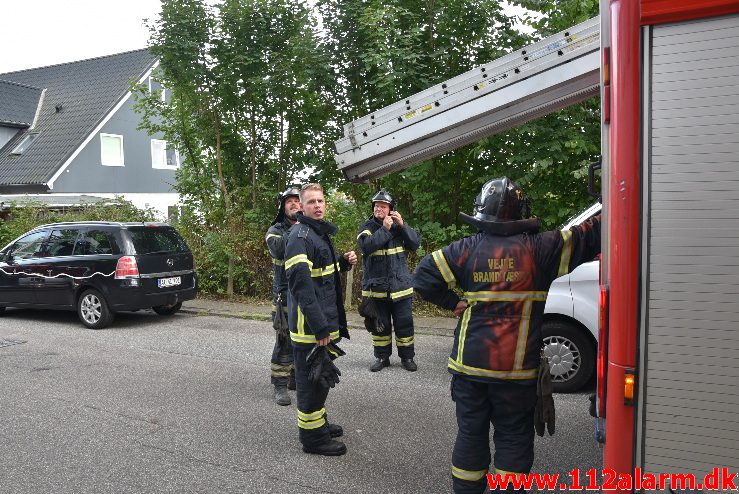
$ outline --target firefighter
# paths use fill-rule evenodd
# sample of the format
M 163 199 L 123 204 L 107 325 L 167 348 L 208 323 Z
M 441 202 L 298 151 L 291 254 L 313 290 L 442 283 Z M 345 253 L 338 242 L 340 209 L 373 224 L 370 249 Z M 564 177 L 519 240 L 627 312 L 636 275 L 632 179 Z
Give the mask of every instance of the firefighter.
M 274 398 L 277 405 L 286 406 L 292 404 L 287 389 L 295 390 L 295 383 L 293 363 L 293 353 L 286 322 L 287 312 L 287 281 L 284 265 L 285 248 L 288 230 L 297 222 L 297 214 L 300 210 L 299 189 L 295 186 L 291 186 L 278 195 L 277 214 L 266 234 L 265 240 L 272 259 L 274 275 L 272 289 L 272 297 L 273 308 L 272 315 L 273 325 L 276 331 L 276 339 L 271 359 L 271 382 L 274 386 Z
M 330 456 L 342 455 L 347 452 L 344 443 L 333 438 L 343 435 L 343 429 L 335 424 L 329 424 L 324 406 L 329 388 L 309 379 L 310 368 L 307 359 L 311 351 L 316 345 L 323 346 L 349 336 L 343 304 L 339 271 L 349 271 L 358 260 L 353 250 L 340 256 L 336 255 L 331 239 L 337 230 L 336 226 L 324 220 L 325 202 L 322 186 L 315 184 L 308 184 L 301 187 L 300 196 L 303 213 L 298 215 L 298 224 L 290 230 L 287 245 L 285 266 L 288 282 L 288 320 L 293 347 L 296 379 L 299 437 L 304 452 Z
M 415 273 L 414 288 L 421 297 L 453 312 L 460 318 L 447 368 L 451 374 L 451 394 L 456 406 L 458 432 L 452 456 L 452 478 L 455 493 L 481 493 L 487 489 L 486 478 L 490 463 L 489 426 L 493 424 L 495 453 L 493 464 L 496 473 L 529 473 L 534 459 L 534 411 L 537 406 L 537 381 L 542 343 L 541 327 L 547 291 L 554 279 L 569 272 L 580 264 L 593 259 L 600 251 L 600 215 L 566 231 L 539 232 L 540 220 L 529 218 L 530 205 L 520 188 L 506 177 L 487 181 L 474 203 L 474 216 L 461 213 L 459 218 L 478 229 L 478 233 L 464 238 L 423 258 Z M 464 293 L 462 299 L 451 289 L 456 286 Z M 541 411 L 543 417 L 553 417 L 553 410 Z
M 361 225 L 357 239 L 359 248 L 363 256 L 362 296 L 373 300 L 378 322 L 368 327 L 372 335 L 375 361 L 371 364 L 370 371 L 377 372 L 390 365 L 389 358 L 392 352 L 392 326 L 395 330 L 395 341 L 402 366 L 409 371 L 417 371 L 417 365 L 414 360 L 414 332 L 412 312 L 412 300 L 413 294 L 412 277 L 407 267 L 406 252 L 416 250 L 420 244 L 420 236 L 403 218 L 396 208 L 395 200 L 386 190 L 380 190 L 372 199 L 373 216 Z

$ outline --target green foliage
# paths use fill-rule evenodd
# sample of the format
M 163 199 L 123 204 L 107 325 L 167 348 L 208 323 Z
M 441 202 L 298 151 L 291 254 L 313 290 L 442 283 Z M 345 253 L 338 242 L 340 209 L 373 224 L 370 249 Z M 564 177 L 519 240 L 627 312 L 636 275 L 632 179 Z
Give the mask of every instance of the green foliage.
M 0 247 L 5 245 L 26 232 L 40 225 L 59 222 L 86 221 L 118 221 L 122 222 L 145 221 L 154 221 L 156 217 L 156 211 L 150 208 L 146 209 L 136 208 L 132 203 L 119 197 L 103 204 L 88 204 L 78 207 L 71 207 L 63 209 L 51 209 L 38 202 L 16 203 L 12 204 L 8 212 L 7 219 L 0 221 Z

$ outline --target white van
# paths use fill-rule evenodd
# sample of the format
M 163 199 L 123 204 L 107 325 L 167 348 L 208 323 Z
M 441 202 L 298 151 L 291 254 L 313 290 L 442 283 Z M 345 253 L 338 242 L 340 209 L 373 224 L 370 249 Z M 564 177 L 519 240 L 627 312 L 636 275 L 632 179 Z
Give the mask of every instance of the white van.
M 589 381 L 595 368 L 598 331 L 599 303 L 599 274 L 600 264 L 598 260 L 593 260 L 578 267 L 570 273 L 558 278 L 552 283 L 546 301 L 543 326 L 544 353 L 549 359 L 553 381 L 554 391 L 559 392 L 572 392 L 578 390 Z M 597 202 L 569 220 L 562 228 L 564 230 L 581 223 L 601 211 L 601 203 Z

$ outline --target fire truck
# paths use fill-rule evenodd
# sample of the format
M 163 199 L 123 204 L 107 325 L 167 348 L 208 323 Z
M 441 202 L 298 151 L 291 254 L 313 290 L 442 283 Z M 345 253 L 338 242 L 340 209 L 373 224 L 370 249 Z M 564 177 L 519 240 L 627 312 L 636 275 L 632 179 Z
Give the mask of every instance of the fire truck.
M 363 181 L 391 173 L 599 94 L 601 103 L 601 187 L 604 223 L 600 289 L 600 323 L 597 367 L 596 438 L 603 446 L 603 468 L 627 475 L 635 472 L 695 474 L 700 479 L 716 467 L 739 473 L 739 0 L 601 0 L 599 16 L 346 124 L 343 137 L 335 143 L 337 166 L 348 180 Z

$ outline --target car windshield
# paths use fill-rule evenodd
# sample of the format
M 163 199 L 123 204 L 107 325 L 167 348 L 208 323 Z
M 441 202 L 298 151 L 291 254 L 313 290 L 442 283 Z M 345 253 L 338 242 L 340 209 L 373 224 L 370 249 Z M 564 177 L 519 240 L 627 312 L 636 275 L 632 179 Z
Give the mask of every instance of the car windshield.
M 137 254 L 163 254 L 187 252 L 188 249 L 184 241 L 174 228 L 168 227 L 128 227 Z

